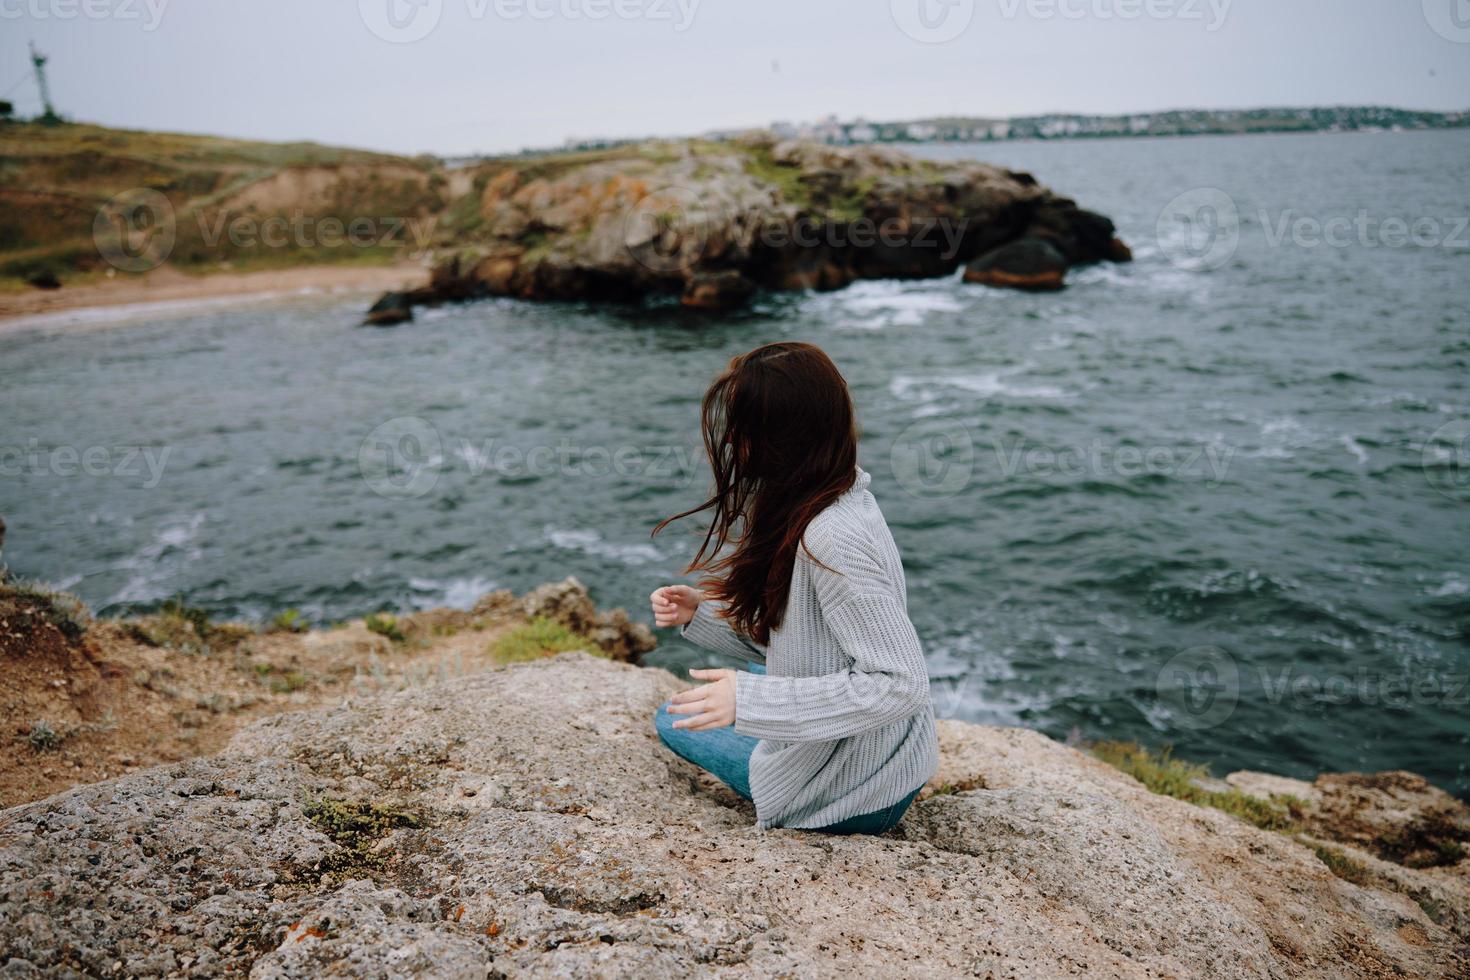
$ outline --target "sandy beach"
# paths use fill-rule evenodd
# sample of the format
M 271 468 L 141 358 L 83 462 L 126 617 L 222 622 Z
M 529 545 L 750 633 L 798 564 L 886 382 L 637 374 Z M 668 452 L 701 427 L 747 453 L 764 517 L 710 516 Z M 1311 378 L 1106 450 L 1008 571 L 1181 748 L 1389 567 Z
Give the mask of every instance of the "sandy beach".
M 70 311 L 195 301 L 260 298 L 306 292 L 369 293 L 422 284 L 427 272 L 416 263 L 406 262 L 385 266 L 311 266 L 287 269 L 238 272 L 224 271 L 201 275 L 187 274 L 166 266 L 140 276 L 130 276 L 50 290 L 36 290 L 20 293 L 0 294 L 0 332 L 20 328 Z

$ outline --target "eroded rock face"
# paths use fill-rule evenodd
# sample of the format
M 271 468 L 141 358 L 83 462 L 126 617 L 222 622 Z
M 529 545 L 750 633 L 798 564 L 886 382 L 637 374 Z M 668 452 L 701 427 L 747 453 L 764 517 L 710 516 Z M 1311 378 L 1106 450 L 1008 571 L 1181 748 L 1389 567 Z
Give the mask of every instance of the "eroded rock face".
M 1095 977 L 1463 977 L 1462 943 L 1398 891 L 1357 887 L 1335 877 L 1303 846 L 1220 814 L 1149 793 L 1128 777 L 1033 732 L 943 723 L 941 783 L 978 787 L 919 800 L 895 833 L 880 839 L 752 829 L 751 809 L 661 747 L 651 729 L 651 712 L 680 685 L 671 675 L 576 653 L 326 710 L 268 718 L 237 735 L 225 754 L 100 783 L 0 813 L 0 961 L 7 976 L 249 973 L 252 977 L 536 975 L 674 977 L 701 975 Z
M 413 304 L 506 294 L 531 299 L 634 300 L 657 294 L 677 295 L 688 306 L 720 310 L 744 304 L 756 289 L 836 289 L 861 278 L 920 278 L 941 276 L 1022 236 L 1046 242 L 1069 265 L 1130 259 L 1110 221 L 1048 191 L 1028 175 L 973 162 L 921 160 L 890 147 L 834 147 L 755 134 L 732 143 L 658 142 L 611 151 L 486 164 L 474 177 L 472 196 L 449 207 L 449 257 L 435 268 L 430 286 L 405 294 Z M 997 277 L 993 285 L 1015 285 Z

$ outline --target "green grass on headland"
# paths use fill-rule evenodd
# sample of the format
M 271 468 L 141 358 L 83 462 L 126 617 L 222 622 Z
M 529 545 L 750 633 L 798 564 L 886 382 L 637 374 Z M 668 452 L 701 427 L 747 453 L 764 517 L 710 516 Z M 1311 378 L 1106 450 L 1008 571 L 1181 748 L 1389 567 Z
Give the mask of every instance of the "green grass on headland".
M 605 656 L 595 642 L 557 622 L 543 617 L 536 617 L 527 624 L 509 632 L 497 639 L 491 647 L 491 653 L 497 662 L 506 664 L 531 661 L 563 652 L 580 650 L 596 656 Z
M 1343 849 L 1311 836 L 1304 823 L 1306 802 L 1290 796 L 1277 796 L 1268 802 L 1235 789 L 1223 790 L 1209 788 L 1210 775 L 1207 766 L 1175 759 L 1169 747 L 1155 753 L 1133 742 L 1103 741 L 1088 746 L 1094 756 L 1139 780 L 1148 790 L 1199 805 L 1219 809 L 1260 828 L 1287 834 L 1309 849 L 1335 877 L 1356 885 L 1404 889 L 1434 923 L 1443 922 L 1443 911 L 1431 897 L 1417 890 L 1403 888 L 1395 879 L 1376 874 L 1368 865 Z M 1437 856 L 1443 864 L 1451 864 L 1465 856 L 1462 846 L 1449 839 Z M 1397 860 L 1389 853 L 1379 853 L 1386 860 Z M 1400 861 L 1413 868 L 1425 865 Z
M 51 272 L 69 286 L 108 269 L 93 235 L 98 216 L 117 195 L 148 190 L 163 196 L 171 210 L 169 264 L 182 270 L 265 269 L 340 262 L 378 264 L 403 258 L 409 250 L 427 245 L 408 223 L 443 211 L 448 181 L 438 161 L 302 142 L 274 143 L 185 134 L 138 132 L 75 124 L 52 126 L 10 122 L 0 126 L 0 286 L 7 289 L 38 273 Z M 356 220 L 361 233 L 337 243 Z
M 1221 790 L 1208 787 L 1209 773 L 1208 766 L 1175 759 L 1169 747 L 1155 753 L 1133 742 L 1103 741 L 1090 746 L 1093 755 L 1137 779 L 1153 792 L 1221 810 L 1264 829 L 1276 831 L 1291 831 L 1297 829 L 1302 801 L 1282 796 L 1266 801 L 1235 789 Z

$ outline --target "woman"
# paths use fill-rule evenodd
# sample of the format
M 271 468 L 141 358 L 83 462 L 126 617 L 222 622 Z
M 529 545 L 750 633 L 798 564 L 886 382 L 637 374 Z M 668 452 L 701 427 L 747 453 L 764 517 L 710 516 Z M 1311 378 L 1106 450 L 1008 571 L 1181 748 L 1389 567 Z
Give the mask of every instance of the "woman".
M 656 590 L 650 598 L 657 626 L 679 626 L 684 637 L 709 649 L 751 662 L 752 670 L 705 669 L 690 672 L 702 685 L 678 694 L 656 714 L 656 732 L 671 750 L 717 776 L 756 805 L 757 826 L 803 828 L 836 833 L 883 833 L 895 825 L 937 767 L 937 745 L 925 660 L 906 610 L 906 587 L 900 556 L 868 485 L 871 477 L 856 465 L 857 428 L 846 382 L 826 354 L 811 344 L 788 342 L 766 345 L 734 359 L 704 395 L 701 428 L 714 476 L 714 494 L 699 506 L 661 522 L 654 533 L 680 518 L 710 510 L 711 522 L 699 552 L 686 570 L 707 573 L 698 589 L 673 584 Z

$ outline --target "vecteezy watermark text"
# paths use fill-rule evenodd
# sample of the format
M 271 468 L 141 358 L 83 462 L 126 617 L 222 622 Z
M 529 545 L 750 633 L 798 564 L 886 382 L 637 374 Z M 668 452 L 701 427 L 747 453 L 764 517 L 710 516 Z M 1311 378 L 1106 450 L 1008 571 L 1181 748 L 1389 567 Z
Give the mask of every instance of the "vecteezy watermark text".
M 140 22 L 143 30 L 149 32 L 157 30 L 170 0 L 0 0 L 0 20 L 12 20 L 27 19 L 35 21 L 54 20 L 68 22 L 80 19 L 97 21 L 110 20 Z
M 1095 20 L 1099 21 L 1168 20 L 1202 23 L 1206 31 L 1215 32 L 1223 26 L 1233 0 L 996 0 L 1003 17 L 1009 21 L 1024 16 L 1038 20 Z
M 71 445 L 42 446 L 38 440 L 32 439 L 25 445 L 0 445 L 0 477 L 40 476 L 114 478 L 130 479 L 143 476 L 142 486 L 147 489 L 155 488 L 161 482 L 172 448 L 136 445 L 79 447 Z
M 1261 665 L 1254 668 L 1256 686 L 1267 703 L 1301 710 L 1319 706 L 1365 705 L 1398 708 L 1425 706 L 1462 708 L 1470 703 L 1470 674 L 1430 672 L 1415 675 L 1406 670 L 1385 672 L 1359 668 L 1349 672 L 1310 673 L 1290 664 L 1278 667 Z M 1229 720 L 1240 700 L 1247 674 L 1232 655 L 1216 645 L 1189 648 L 1170 658 L 1157 674 L 1155 690 L 1159 703 L 1167 707 L 1172 725 L 1195 730 L 1215 727 Z
M 863 213 L 846 219 L 801 216 L 794 219 L 762 217 L 757 219 L 736 210 L 734 204 L 702 187 L 669 184 L 646 191 L 622 213 L 622 245 L 634 260 L 655 272 L 668 273 L 691 270 L 715 247 L 727 247 L 734 238 L 744 247 L 780 251 L 795 249 L 919 249 L 942 264 L 952 262 L 960 253 L 969 225 L 969 218 L 954 219 L 949 216 L 914 214 L 876 219 Z
M 198 211 L 194 213 L 196 241 L 205 247 L 219 252 L 260 250 L 370 248 L 402 248 L 421 251 L 431 246 L 438 223 L 434 216 L 360 216 L 346 217 L 312 215 L 298 208 L 285 213 L 267 216 Z M 93 240 L 101 258 L 120 271 L 132 273 L 148 272 L 169 260 L 180 241 L 179 217 L 166 195 L 149 188 L 136 188 L 116 195 L 100 207 L 93 220 Z
M 682 33 L 691 27 L 701 0 L 462 0 L 466 18 L 475 22 L 493 19 L 503 22 L 564 20 L 571 21 L 637 20 L 669 24 L 674 31 Z M 359 14 L 363 23 L 374 36 L 391 43 L 411 43 L 424 39 L 439 27 L 445 8 L 445 0 L 359 0 Z
M 1410 215 L 1376 214 L 1366 209 L 1343 213 L 1311 214 L 1289 207 L 1275 211 L 1262 207 L 1253 213 L 1254 224 L 1244 219 L 1233 197 L 1220 188 L 1200 187 L 1179 194 L 1163 207 L 1156 222 L 1156 239 L 1161 252 L 1177 267 L 1191 271 L 1206 271 L 1222 267 L 1234 257 L 1247 230 L 1258 226 L 1268 248 L 1396 249 L 1413 248 L 1470 249 L 1470 214 Z
M 1224 482 L 1236 448 L 1220 443 L 1150 445 L 1112 444 L 1098 438 L 1082 444 L 1057 447 L 1034 444 L 1025 439 L 977 438 L 964 423 L 954 420 L 924 420 L 909 427 L 896 438 L 890 448 L 889 461 L 896 483 L 907 492 L 918 497 L 947 497 L 960 493 L 978 479 L 1052 478 L 1130 479 L 1144 475 L 1201 479 L 1212 488 Z
M 431 243 L 436 225 L 435 218 L 359 216 L 347 219 L 330 216 L 315 216 L 298 209 L 289 214 L 260 218 L 253 215 L 230 216 L 222 213 L 211 219 L 200 213 L 198 219 L 201 240 L 210 247 L 217 247 L 224 240 L 236 249 L 265 248 L 330 248 L 411 245 L 423 250 Z
M 1407 248 L 1470 248 L 1470 215 L 1440 217 L 1422 216 L 1407 218 L 1393 215 L 1377 216 L 1363 208 L 1351 215 L 1314 216 L 1299 213 L 1294 209 L 1288 208 L 1274 215 L 1262 208 L 1257 214 L 1268 245 L 1274 248 L 1289 244 L 1301 248 Z
M 1201 25 L 1208 32 L 1218 31 L 1224 24 L 1233 0 L 890 0 L 890 13 L 895 24 L 903 34 L 919 42 L 938 44 L 956 39 L 968 29 L 979 8 L 992 1 L 1001 19 L 1012 21 L 1023 17 L 1040 21 L 1115 21 L 1168 20 Z
M 495 437 L 457 440 L 447 447 L 437 428 L 427 420 L 413 415 L 393 418 L 376 427 L 360 444 L 358 455 L 359 471 L 371 490 L 381 496 L 400 499 L 420 497 L 432 491 L 444 470 L 461 467 L 471 478 L 489 475 L 512 479 L 556 477 L 577 478 L 637 478 L 663 482 L 678 487 L 687 486 L 698 470 L 700 456 L 692 447 L 672 445 L 590 444 L 564 439 L 555 444 L 520 446 Z

